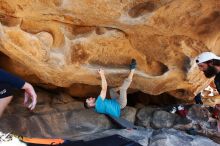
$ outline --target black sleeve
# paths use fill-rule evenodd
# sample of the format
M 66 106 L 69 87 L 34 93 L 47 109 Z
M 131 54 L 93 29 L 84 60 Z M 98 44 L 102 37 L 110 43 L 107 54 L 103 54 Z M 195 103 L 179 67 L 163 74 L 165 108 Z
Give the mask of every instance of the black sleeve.
M 20 89 L 24 86 L 25 82 L 25 81 L 20 78 L 5 71 L 1 69 L 0 70 L 0 83 L 6 83 L 16 88 Z
M 214 82 L 216 86 L 216 88 L 219 94 L 220 94 L 220 76 L 218 75 L 217 75 L 214 80 Z

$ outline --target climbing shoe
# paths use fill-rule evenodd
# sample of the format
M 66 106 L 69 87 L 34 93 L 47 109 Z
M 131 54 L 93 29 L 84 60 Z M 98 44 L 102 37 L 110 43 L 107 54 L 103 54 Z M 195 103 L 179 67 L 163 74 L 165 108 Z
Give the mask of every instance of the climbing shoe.
M 135 69 L 136 69 L 137 64 L 135 59 L 132 59 L 130 65 L 130 70 Z

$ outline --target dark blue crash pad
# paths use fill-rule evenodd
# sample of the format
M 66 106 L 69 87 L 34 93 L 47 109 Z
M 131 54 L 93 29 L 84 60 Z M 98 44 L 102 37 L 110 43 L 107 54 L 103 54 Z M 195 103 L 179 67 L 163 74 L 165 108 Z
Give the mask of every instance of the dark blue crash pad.
M 119 135 L 114 135 L 106 137 L 93 140 L 86 142 L 87 145 L 85 146 L 141 146 L 140 144 L 134 141 Z
M 134 141 L 124 137 L 116 134 L 117 135 L 113 135 L 97 139 L 89 141 L 77 140 L 79 141 L 72 141 L 66 140 L 63 144 L 55 145 L 58 146 L 143 146 L 138 143 Z M 36 144 L 26 143 L 28 146 L 52 146 L 50 145 Z

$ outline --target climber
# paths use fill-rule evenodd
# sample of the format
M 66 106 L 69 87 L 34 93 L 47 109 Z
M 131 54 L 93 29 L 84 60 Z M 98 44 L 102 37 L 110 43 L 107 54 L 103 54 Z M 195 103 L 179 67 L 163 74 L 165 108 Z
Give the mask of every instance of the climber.
M 37 96 L 32 85 L 26 82 L 18 77 L 11 74 L 1 69 L 0 70 L 0 117 L 1 117 L 8 104 L 9 104 L 13 97 L 12 91 L 12 88 L 24 89 L 24 104 L 31 110 L 33 110 L 35 108 L 37 101 Z M 29 100 L 30 99 L 32 100 L 30 104 L 28 106 Z
M 104 74 L 104 70 L 102 69 L 101 69 L 98 71 L 101 77 L 102 87 L 100 94 L 97 99 L 92 97 L 86 99 L 84 103 L 85 108 L 95 108 L 96 112 L 109 115 L 115 117 L 120 117 L 120 112 L 127 104 L 127 90 L 130 85 L 132 81 L 133 75 L 136 68 L 136 60 L 134 59 L 131 60 L 130 68 L 130 72 L 128 78 L 125 79 L 122 85 L 122 86 L 115 88 L 111 88 L 110 91 L 110 95 L 111 99 L 106 99 L 107 85 L 106 79 Z M 118 93 L 119 91 L 120 93 L 120 94 Z

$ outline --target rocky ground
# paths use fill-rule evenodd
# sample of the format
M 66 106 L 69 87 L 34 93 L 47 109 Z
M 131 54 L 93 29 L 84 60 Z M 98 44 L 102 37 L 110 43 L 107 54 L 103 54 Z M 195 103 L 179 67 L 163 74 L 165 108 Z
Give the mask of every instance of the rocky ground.
M 162 146 L 160 145 L 169 146 L 178 146 L 176 145 L 183 146 L 207 146 L 207 145 L 211 146 L 215 146 L 220 145 L 207 138 L 200 136 L 195 136 L 189 135 L 184 132 L 178 130 L 172 129 L 166 129 L 154 130 L 150 128 L 146 128 L 148 129 L 138 130 L 118 130 L 114 129 L 105 131 L 100 133 L 98 133 L 91 135 L 79 137 L 79 139 L 85 139 L 90 140 L 115 134 L 118 134 L 138 142 L 142 145 L 145 146 Z

